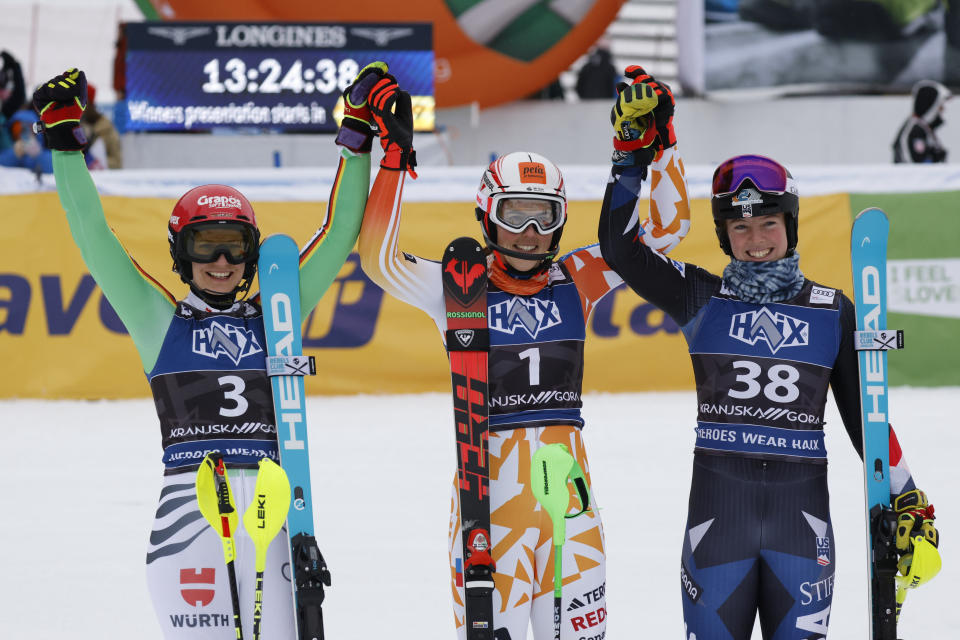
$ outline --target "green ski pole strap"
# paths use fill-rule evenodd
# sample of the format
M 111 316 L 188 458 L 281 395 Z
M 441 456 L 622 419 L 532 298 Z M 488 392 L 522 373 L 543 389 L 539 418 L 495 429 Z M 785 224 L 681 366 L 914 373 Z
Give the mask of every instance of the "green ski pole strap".
M 531 485 L 534 496 L 551 518 L 554 529 L 554 545 L 561 545 L 565 537 L 565 519 L 579 516 L 590 508 L 590 494 L 584 473 L 566 445 L 558 443 L 544 445 L 534 453 L 531 469 Z M 568 481 L 573 481 L 578 494 L 581 508 L 576 513 L 568 514 L 569 501 Z

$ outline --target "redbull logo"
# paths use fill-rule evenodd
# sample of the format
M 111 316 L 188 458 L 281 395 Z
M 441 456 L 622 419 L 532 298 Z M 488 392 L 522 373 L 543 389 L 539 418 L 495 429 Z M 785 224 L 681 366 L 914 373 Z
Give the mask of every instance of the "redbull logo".
M 809 323 L 805 321 L 780 313 L 771 312 L 766 306 L 757 311 L 750 311 L 732 315 L 729 336 L 739 341 L 752 345 L 762 341 L 766 343 L 772 353 L 776 353 L 782 347 L 807 346 L 809 342 Z
M 236 365 L 243 358 L 263 351 L 252 331 L 238 326 L 212 321 L 210 326 L 193 330 L 193 338 L 192 351 L 199 355 L 216 359 L 223 355 L 230 359 Z
M 513 297 L 513 298 L 489 307 L 488 317 L 490 329 L 513 335 L 518 329 L 522 329 L 533 339 L 542 331 L 562 323 L 559 307 L 551 300 L 542 300 L 534 298 Z

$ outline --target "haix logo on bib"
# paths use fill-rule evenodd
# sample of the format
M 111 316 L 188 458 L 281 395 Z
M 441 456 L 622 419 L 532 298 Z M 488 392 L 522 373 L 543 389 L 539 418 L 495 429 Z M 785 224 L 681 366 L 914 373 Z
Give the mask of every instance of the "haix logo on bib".
M 216 359 L 223 355 L 227 356 L 234 364 L 238 364 L 242 358 L 255 354 L 263 350 L 252 331 L 236 326 L 212 321 L 209 327 L 193 330 L 192 351 L 197 354 Z
M 729 334 L 731 338 L 753 345 L 764 340 L 774 354 L 782 347 L 805 346 L 809 344 L 809 323 L 805 321 L 780 313 L 771 312 L 766 306 L 757 311 L 750 311 L 732 315 Z
M 489 326 L 493 330 L 513 335 L 518 328 L 522 328 L 532 338 L 536 338 L 540 331 L 548 329 L 561 323 L 560 310 L 556 303 L 551 300 L 543 300 L 532 298 L 513 297 L 513 298 L 489 307 Z

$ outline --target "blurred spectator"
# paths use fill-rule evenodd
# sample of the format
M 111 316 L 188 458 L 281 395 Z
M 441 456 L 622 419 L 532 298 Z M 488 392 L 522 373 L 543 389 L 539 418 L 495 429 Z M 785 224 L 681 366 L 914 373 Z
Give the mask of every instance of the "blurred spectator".
M 608 46 L 602 44 L 593 49 L 589 55 L 587 62 L 579 69 L 576 86 L 576 92 L 581 99 L 600 99 L 609 100 L 617 95 L 616 90 L 616 85 L 619 80 L 619 74 L 612 62 L 612 56 Z
M 11 148 L 14 142 L 10 134 L 9 124 L 13 116 L 25 102 L 25 88 L 20 63 L 8 52 L 4 49 L 0 54 L 0 151 Z
M 34 133 L 32 129 L 33 123 L 39 121 L 31 105 L 27 104 L 21 109 L 15 112 L 7 124 L 10 137 L 13 142 L 12 146 L 0 152 L 0 166 L 25 168 L 37 173 L 52 173 L 52 153 L 46 147 L 42 136 Z
M 89 169 L 118 169 L 122 167 L 122 148 L 120 136 L 110 119 L 99 111 L 95 102 L 96 90 L 94 84 L 88 84 L 88 97 L 87 106 L 81 118 L 81 124 L 88 141 L 88 145 L 85 150 L 87 165 Z
M 553 80 L 553 82 L 528 96 L 526 99 L 531 100 L 565 100 L 565 93 L 558 77 Z
M 942 116 L 945 103 L 953 96 L 948 89 L 937 81 L 923 80 L 916 83 L 912 89 L 913 103 L 913 112 L 905 121 L 899 130 L 893 145 L 894 163 L 941 163 L 946 161 L 947 151 L 934 131 L 944 123 Z
M 8 51 L 1 51 L 0 58 L 1 65 L 0 70 L 0 166 L 26 168 L 38 173 L 52 173 L 52 153 L 45 147 L 42 136 L 33 133 L 32 126 L 37 118 L 31 106 L 25 102 L 25 92 L 24 81 L 20 64 Z

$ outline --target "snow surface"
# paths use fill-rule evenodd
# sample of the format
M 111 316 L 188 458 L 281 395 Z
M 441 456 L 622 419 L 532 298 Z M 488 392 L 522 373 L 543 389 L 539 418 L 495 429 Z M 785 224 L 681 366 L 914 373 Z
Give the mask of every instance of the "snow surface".
M 6 455 L 2 489 L 6 501 L 0 528 L 1 602 L 0 639 L 160 639 L 145 585 L 144 553 L 161 481 L 159 440 L 152 400 L 108 402 L 0 401 L 0 448 Z M 328 638 L 454 638 L 445 548 L 454 454 L 449 395 L 429 395 L 317 397 L 308 400 L 319 543 L 334 576 L 324 607 Z M 595 394 L 585 395 L 586 441 L 597 499 L 606 529 L 608 639 L 683 637 L 678 569 L 692 456 L 695 397 L 690 391 L 673 393 Z M 891 389 L 891 415 L 912 470 L 937 507 L 944 569 L 935 580 L 909 595 L 901 622 L 901 637 L 955 638 L 960 616 L 953 597 L 960 571 L 952 552 L 959 534 L 960 504 L 954 473 L 960 446 L 955 407 L 960 389 Z M 826 443 L 831 455 L 831 486 L 837 576 L 830 639 L 866 638 L 866 570 L 861 467 L 830 400 Z

